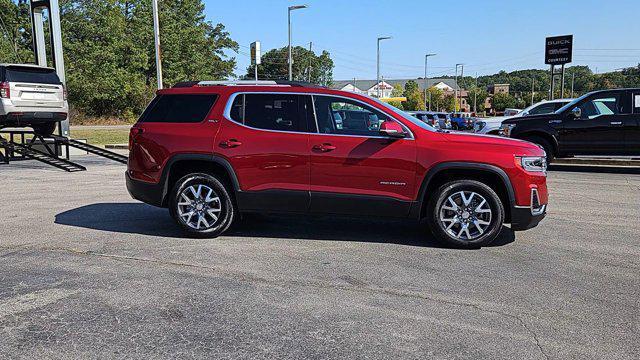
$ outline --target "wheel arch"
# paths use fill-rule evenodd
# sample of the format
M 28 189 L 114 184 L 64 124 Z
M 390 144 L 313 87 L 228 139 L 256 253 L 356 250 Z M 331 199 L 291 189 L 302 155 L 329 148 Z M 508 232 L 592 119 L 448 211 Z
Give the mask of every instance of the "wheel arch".
M 411 208 L 411 216 L 420 219 L 426 215 L 426 208 L 429 194 L 445 183 L 451 181 L 459 179 L 477 180 L 483 182 L 494 190 L 498 195 L 503 203 L 505 211 L 505 218 L 506 222 L 510 221 L 511 209 L 515 204 L 515 196 L 512 184 L 506 172 L 498 167 L 487 164 L 468 162 L 448 162 L 437 164 L 428 171 L 423 180 L 420 187 L 415 207 Z
M 225 159 L 219 156 L 204 154 L 178 154 L 171 157 L 165 164 L 161 180 L 163 184 L 162 201 L 162 207 L 167 205 L 169 191 L 181 177 L 190 173 L 201 172 L 220 176 L 224 185 L 229 187 L 231 195 L 235 197 L 235 192 L 240 191 L 240 187 L 237 176 L 230 163 Z
M 551 155 L 557 156 L 559 153 L 559 144 L 557 138 L 554 134 L 548 132 L 542 131 L 529 131 L 527 132 L 521 133 L 516 136 L 516 138 L 523 140 L 529 141 L 530 138 L 535 137 L 539 137 L 549 141 L 549 142 L 553 148 L 554 154 Z

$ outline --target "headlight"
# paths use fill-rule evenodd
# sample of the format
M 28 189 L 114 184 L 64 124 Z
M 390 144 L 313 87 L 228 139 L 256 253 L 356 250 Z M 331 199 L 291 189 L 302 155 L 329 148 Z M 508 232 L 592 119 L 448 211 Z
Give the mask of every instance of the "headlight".
M 517 125 L 515 124 L 503 124 L 501 127 L 502 136 L 503 135 L 509 137 L 511 133 L 511 130 Z
M 546 174 L 547 167 L 546 156 L 540 157 L 516 157 L 516 163 L 520 165 L 524 170 L 531 172 L 541 172 Z

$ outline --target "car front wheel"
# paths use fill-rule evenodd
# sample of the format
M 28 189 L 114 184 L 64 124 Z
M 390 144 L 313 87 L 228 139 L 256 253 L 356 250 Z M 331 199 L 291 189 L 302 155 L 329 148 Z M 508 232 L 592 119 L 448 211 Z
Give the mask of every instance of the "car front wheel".
M 170 214 L 174 219 L 188 234 L 198 237 L 216 237 L 226 231 L 233 222 L 236 212 L 229 192 L 222 182 L 214 176 L 202 173 L 197 173 L 184 176 L 177 182 L 172 191 L 169 202 Z
M 442 185 L 428 203 L 427 218 L 432 233 L 440 240 L 450 245 L 458 247 L 478 247 L 490 244 L 497 236 L 501 230 L 504 221 L 505 213 L 503 205 L 499 197 L 492 188 L 481 182 L 473 180 L 457 180 Z

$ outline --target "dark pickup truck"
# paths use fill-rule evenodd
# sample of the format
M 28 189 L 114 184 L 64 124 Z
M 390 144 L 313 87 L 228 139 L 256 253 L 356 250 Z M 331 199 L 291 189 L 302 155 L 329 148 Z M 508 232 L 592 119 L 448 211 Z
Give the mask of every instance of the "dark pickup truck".
M 523 118 L 516 118 L 505 120 L 502 125 L 502 132 L 507 136 L 533 142 L 543 147 L 547 154 L 547 160 L 550 161 L 554 158 L 575 155 L 640 155 L 640 88 L 635 89 L 625 89 L 605 90 L 588 93 L 563 106 L 554 113 Z

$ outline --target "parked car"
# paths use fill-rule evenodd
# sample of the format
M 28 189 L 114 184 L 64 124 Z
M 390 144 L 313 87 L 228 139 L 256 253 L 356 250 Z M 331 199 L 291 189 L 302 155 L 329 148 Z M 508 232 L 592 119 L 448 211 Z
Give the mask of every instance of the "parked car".
M 503 121 L 502 129 L 505 135 L 514 138 L 527 140 L 543 147 L 550 162 L 555 157 L 562 157 L 574 155 L 640 155 L 640 89 L 616 89 L 591 92 L 580 97 L 563 106 L 554 113 L 543 115 L 529 116 L 525 118 L 514 118 Z
M 437 129 L 451 129 L 451 122 L 450 118 L 448 114 L 439 112 L 423 111 L 408 111 L 407 113 L 427 123 Z
M 493 117 L 479 120 L 474 123 L 474 132 L 482 134 L 499 135 L 501 127 L 503 121 L 510 118 L 523 117 L 534 115 L 553 113 L 566 104 L 572 101 L 574 99 L 557 99 L 553 100 L 544 100 L 526 108 L 522 111 L 511 117 L 507 117 L 503 116 L 499 117 Z
M 503 115 L 503 116 L 508 117 L 516 115 L 522 111 L 523 110 L 518 109 L 508 108 L 504 110 Z
M 436 239 L 458 246 L 476 247 L 490 243 L 502 229 L 503 223 L 511 223 L 512 230 L 523 230 L 536 226 L 546 214 L 547 194 L 544 152 L 536 145 L 511 139 L 460 133 L 438 132 L 423 122 L 383 102 L 365 95 L 290 82 L 238 82 L 233 83 L 215 82 L 181 83 L 172 88 L 160 90 L 130 132 L 130 153 L 126 175 L 127 188 L 132 197 L 153 205 L 166 207 L 179 226 L 193 236 L 212 237 L 224 233 L 243 212 L 282 212 L 316 214 L 375 216 L 426 220 Z M 333 110 L 347 108 L 365 112 L 381 121 L 379 129 L 350 127 L 345 120 L 342 130 L 336 126 Z
M 452 129 L 457 130 L 466 130 L 473 129 L 474 123 L 475 118 L 469 113 L 452 113 L 450 116 L 452 125 Z
M 0 64 L 0 128 L 11 127 L 31 127 L 37 134 L 48 135 L 53 133 L 58 122 L 66 119 L 68 111 L 68 106 L 64 87 L 54 69 L 32 65 L 10 64 Z

